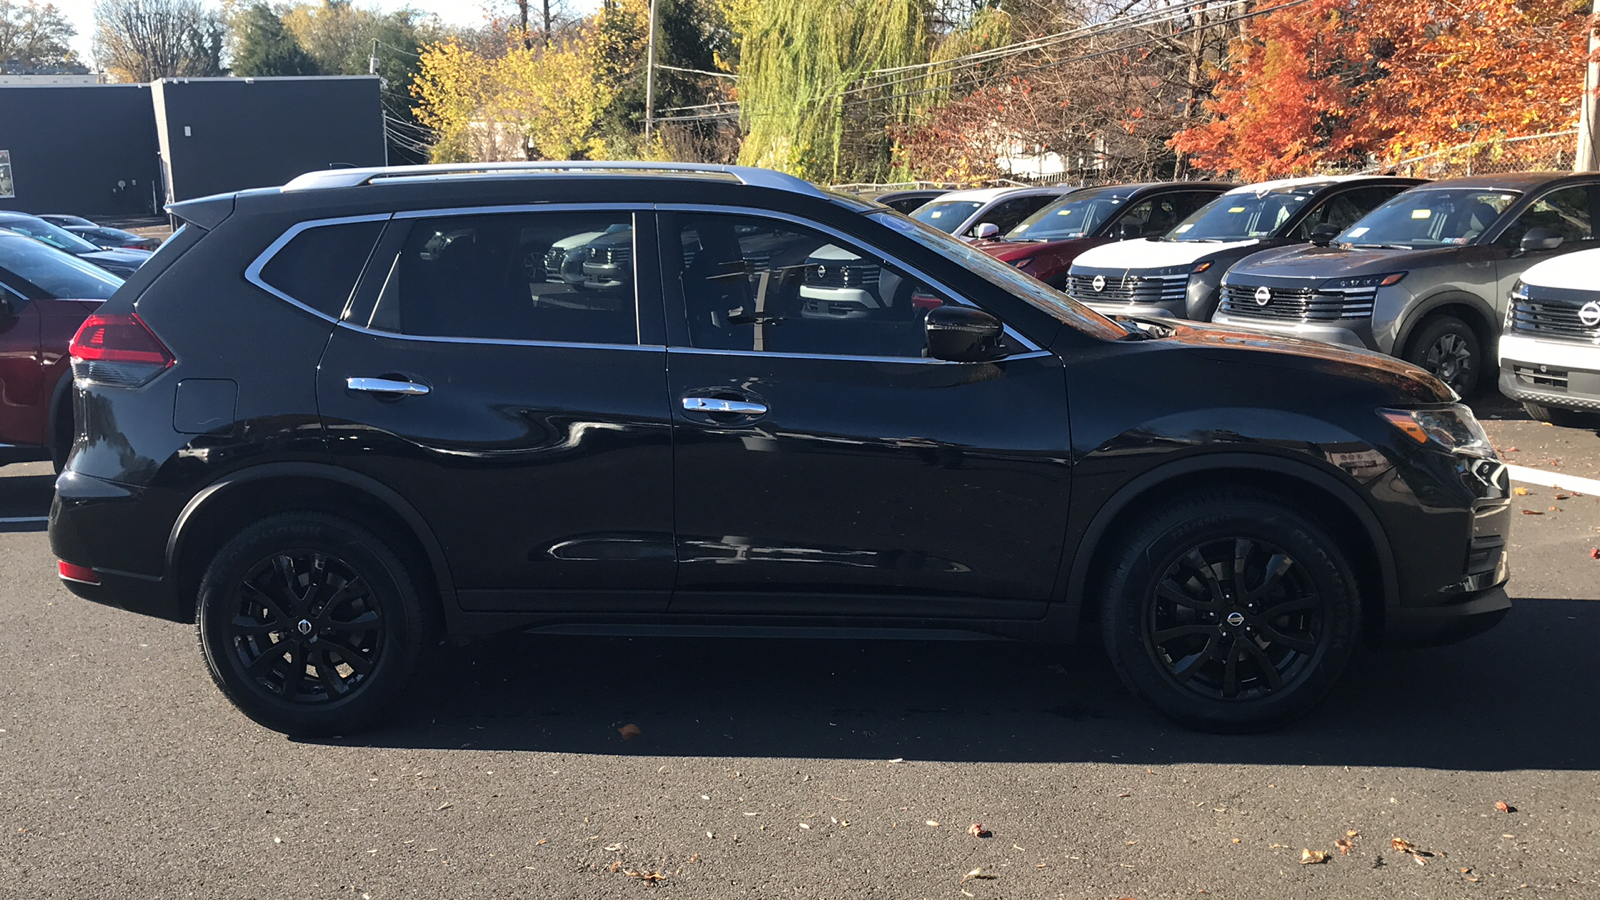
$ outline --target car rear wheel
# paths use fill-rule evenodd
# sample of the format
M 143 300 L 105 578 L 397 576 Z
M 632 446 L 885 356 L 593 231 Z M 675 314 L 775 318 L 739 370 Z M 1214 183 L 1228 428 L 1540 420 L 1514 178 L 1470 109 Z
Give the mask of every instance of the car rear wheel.
M 1464 398 L 1473 396 L 1478 384 L 1482 359 L 1482 348 L 1476 333 L 1463 321 L 1453 316 L 1439 315 L 1427 321 L 1411 342 L 1406 360 L 1427 370 L 1448 385 Z
M 1258 731 L 1277 727 L 1306 712 L 1327 694 L 1355 653 L 1360 627 L 1360 605 L 1356 582 L 1342 547 L 1302 514 L 1270 495 L 1241 491 L 1194 494 L 1144 517 L 1120 537 L 1104 596 L 1101 632 L 1114 668 L 1129 687 L 1169 717 L 1199 730 L 1230 732 Z
M 1527 401 L 1523 401 L 1522 405 L 1527 414 L 1536 421 L 1564 427 L 1589 428 L 1600 428 L 1600 414 L 1586 413 Z
M 431 624 L 410 574 L 395 553 L 370 531 L 345 520 L 317 513 L 292 513 L 268 518 L 244 530 L 217 553 L 201 581 L 197 622 L 198 641 L 214 681 L 234 705 L 259 724 L 285 734 L 311 736 L 353 732 L 379 721 L 403 695 L 422 661 Z

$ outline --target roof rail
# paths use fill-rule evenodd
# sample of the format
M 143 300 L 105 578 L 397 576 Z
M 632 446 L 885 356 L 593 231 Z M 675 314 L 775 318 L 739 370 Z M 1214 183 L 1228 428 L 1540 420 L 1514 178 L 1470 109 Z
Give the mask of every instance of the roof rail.
M 460 163 L 319 170 L 300 175 L 283 186 L 282 191 L 297 191 L 354 187 L 392 179 L 447 178 L 479 176 L 486 178 L 522 176 L 545 173 L 586 174 L 625 173 L 679 175 L 708 175 L 734 179 L 746 185 L 818 195 L 823 193 L 817 186 L 794 176 L 772 170 L 752 167 L 709 164 L 639 161 L 539 161 L 519 162 Z

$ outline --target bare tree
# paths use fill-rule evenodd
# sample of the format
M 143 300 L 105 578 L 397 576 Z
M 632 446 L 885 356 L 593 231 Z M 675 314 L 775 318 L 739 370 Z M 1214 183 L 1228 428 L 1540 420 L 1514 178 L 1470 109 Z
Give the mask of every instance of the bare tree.
M 145 82 L 167 77 L 205 77 L 225 74 L 221 61 L 226 28 L 222 16 L 205 8 L 199 0 L 98 0 L 95 5 L 96 30 L 94 44 L 97 62 L 124 81 Z

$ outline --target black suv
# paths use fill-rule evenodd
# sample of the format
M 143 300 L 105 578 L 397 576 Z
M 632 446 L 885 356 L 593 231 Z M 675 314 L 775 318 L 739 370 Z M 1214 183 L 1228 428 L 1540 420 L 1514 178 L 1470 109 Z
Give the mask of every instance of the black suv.
M 1201 325 L 1103 318 L 969 245 L 887 210 L 769 171 L 728 167 L 565 163 L 321 171 L 282 187 L 176 203 L 183 228 L 83 326 L 72 345 L 81 432 L 59 483 L 49 530 L 61 577 L 80 596 L 196 625 L 208 668 L 227 697 L 258 722 L 290 733 L 349 733 L 404 698 L 410 677 L 441 639 L 532 627 L 766 634 L 783 627 L 1064 641 L 1097 629 L 1124 681 L 1166 713 L 1196 727 L 1242 731 L 1276 725 L 1327 694 L 1362 637 L 1441 642 L 1485 629 L 1507 612 L 1508 476 L 1469 410 L 1421 369 L 1368 354 Z M 861 316 L 807 316 L 809 271 L 817 258 L 871 260 L 879 277 L 861 283 Z M 540 242 L 628 231 L 628 254 L 608 250 L 606 277 L 575 284 L 546 278 Z

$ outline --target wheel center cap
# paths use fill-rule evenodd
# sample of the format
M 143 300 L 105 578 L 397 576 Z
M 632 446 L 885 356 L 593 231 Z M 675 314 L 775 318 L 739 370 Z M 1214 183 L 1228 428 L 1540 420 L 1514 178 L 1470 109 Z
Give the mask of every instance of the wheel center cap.
M 297 631 L 303 636 L 308 635 L 311 633 L 313 627 L 311 622 L 306 619 L 302 619 L 296 626 Z
M 1226 617 L 1227 623 L 1232 626 L 1237 627 L 1243 624 L 1245 620 L 1245 616 L 1237 611 L 1229 613 Z

